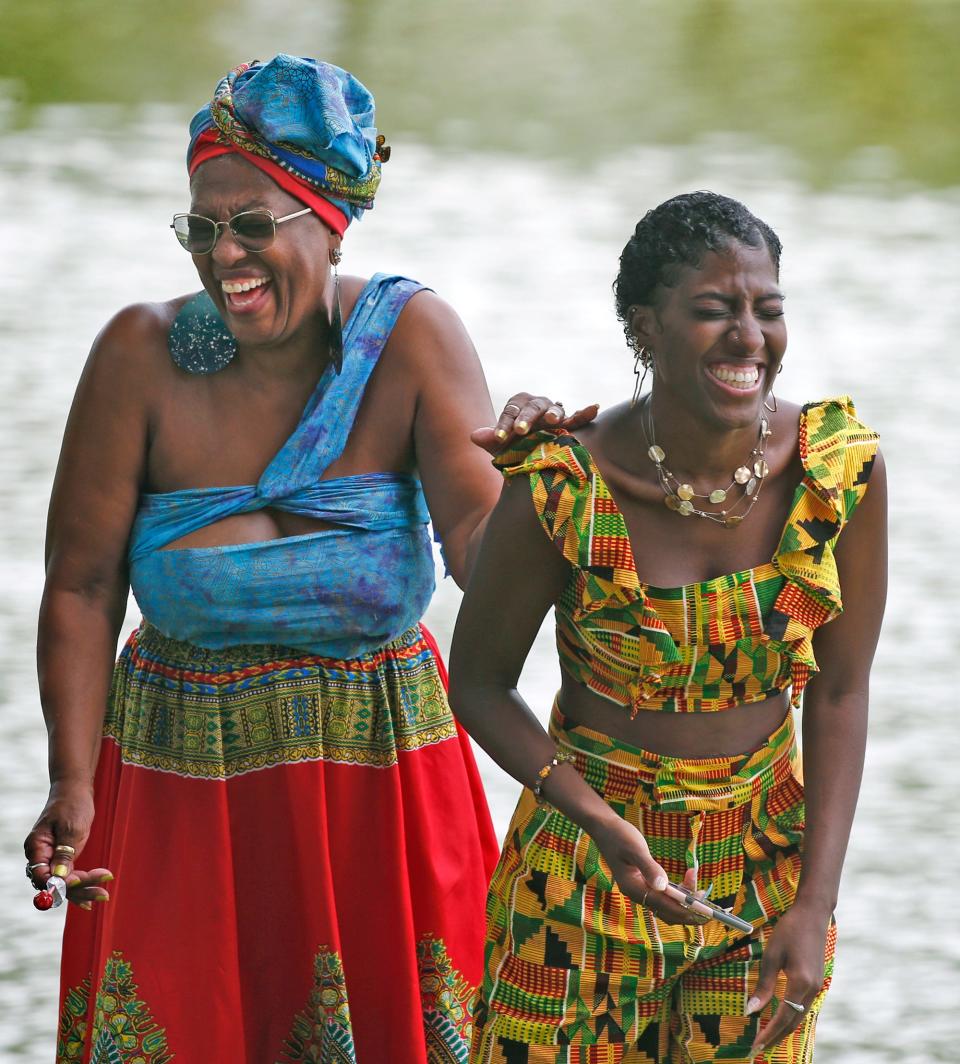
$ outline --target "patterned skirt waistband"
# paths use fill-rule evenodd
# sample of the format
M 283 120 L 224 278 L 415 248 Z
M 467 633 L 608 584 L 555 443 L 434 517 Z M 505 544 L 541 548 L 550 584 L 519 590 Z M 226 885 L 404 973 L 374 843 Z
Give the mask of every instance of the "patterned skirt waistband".
M 223 779 L 265 768 L 310 760 L 383 767 L 395 765 L 400 754 L 458 738 L 432 643 L 418 625 L 390 643 L 357 659 L 340 660 L 301 653 L 292 648 L 254 645 L 211 650 L 170 638 L 146 622 L 128 641 L 115 668 L 104 734 L 119 745 L 123 762 L 202 779 Z
M 340 672 L 345 668 L 375 668 L 384 657 L 400 655 L 423 641 L 420 625 L 414 625 L 392 641 L 373 651 L 358 658 L 340 659 L 315 655 L 304 650 L 280 644 L 245 644 L 219 648 L 204 647 L 166 635 L 145 618 L 133 636 L 141 657 L 158 660 L 172 666 L 180 665 L 193 671 L 220 674 L 258 665 L 266 665 L 281 661 L 288 666 L 295 662 L 301 662 L 315 669 L 330 669 Z
M 792 713 L 788 713 L 783 723 L 757 750 L 736 756 L 699 759 L 666 756 L 636 747 L 568 720 L 554 702 L 549 729 L 559 748 L 575 756 L 577 769 L 590 785 L 609 802 L 639 803 L 666 812 L 720 811 L 746 805 L 792 775 L 800 778 L 799 761 Z

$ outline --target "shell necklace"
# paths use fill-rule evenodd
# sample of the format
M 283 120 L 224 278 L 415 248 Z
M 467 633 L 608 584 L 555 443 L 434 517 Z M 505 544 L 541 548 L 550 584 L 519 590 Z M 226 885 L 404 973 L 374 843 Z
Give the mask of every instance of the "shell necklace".
M 690 483 L 682 482 L 667 468 L 665 451 L 655 442 L 652 403 L 648 398 L 645 414 L 646 418 L 641 418 L 641 424 L 648 447 L 647 454 L 655 466 L 659 482 L 665 496 L 664 503 L 671 510 L 682 516 L 694 515 L 733 529 L 745 519 L 756 503 L 769 468 L 764 458 L 765 445 L 773 432 L 766 417 L 761 415 L 757 443 L 744 463 L 734 470 L 730 484 L 725 488 L 717 488 L 705 494 L 696 493 Z M 694 500 L 703 500 L 717 506 L 730 503 L 731 496 L 739 487 L 740 495 L 729 505 L 715 511 L 702 509 L 695 505 Z

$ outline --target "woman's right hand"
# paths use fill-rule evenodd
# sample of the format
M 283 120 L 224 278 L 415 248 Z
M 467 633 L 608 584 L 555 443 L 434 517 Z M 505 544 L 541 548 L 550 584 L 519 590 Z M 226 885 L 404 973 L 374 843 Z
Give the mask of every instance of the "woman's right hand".
M 708 918 L 692 912 L 663 892 L 668 880 L 664 869 L 653 859 L 643 833 L 619 817 L 610 819 L 590 834 L 610 868 L 614 878 L 622 893 L 636 903 L 650 910 L 659 921 L 669 924 L 705 924 Z M 692 868 L 687 870 L 682 883 L 689 889 L 697 891 L 696 872 Z
M 98 868 L 87 871 L 77 870 L 74 866 L 88 838 L 94 815 L 93 791 L 90 785 L 54 783 L 51 787 L 47 803 L 24 843 L 24 849 L 33 885 L 39 890 L 43 890 L 50 875 L 57 875 L 66 882 L 67 899 L 89 910 L 93 901 L 109 901 L 109 893 L 102 885 L 113 880 L 113 874 L 107 868 Z M 58 845 L 71 846 L 76 852 L 72 855 L 54 852 Z

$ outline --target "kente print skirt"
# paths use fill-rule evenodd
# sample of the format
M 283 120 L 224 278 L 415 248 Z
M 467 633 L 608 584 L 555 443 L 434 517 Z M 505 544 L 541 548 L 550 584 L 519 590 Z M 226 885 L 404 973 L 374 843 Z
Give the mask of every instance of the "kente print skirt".
M 111 901 L 86 912 L 70 907 L 64 941 L 57 1063 L 132 1064 L 292 1064 L 461 1064 L 467 1059 L 475 989 L 481 975 L 484 897 L 497 848 L 469 744 L 449 714 L 443 669 L 430 636 L 418 625 L 378 651 L 348 662 L 298 654 L 287 647 L 249 646 L 212 651 L 169 639 L 147 623 L 130 638 L 116 667 L 96 781 L 96 820 L 79 867 L 107 866 L 115 873 Z
M 575 755 L 575 767 L 614 810 L 644 833 L 652 853 L 675 882 L 695 866 L 701 889 L 713 883 L 712 899 L 755 925 L 749 936 L 713 921 L 703 926 L 668 925 L 623 897 L 591 838 L 562 814 L 523 790 L 488 896 L 484 976 L 476 1016 L 471 1061 L 475 1064 L 654 1064 L 758 1060 L 798 1064 L 811 1060 L 816 1016 L 831 979 L 835 933 L 831 925 L 825 958 L 823 986 L 803 1024 L 788 1040 L 756 1059 L 748 1053 L 760 1024 L 768 1020 L 780 997 L 756 1017 L 743 1015 L 756 982 L 763 951 L 778 918 L 793 902 L 798 884 L 804 808 L 792 714 L 758 751 L 735 758 L 679 759 L 652 754 L 566 720 L 555 705 L 549 730 L 561 749 Z

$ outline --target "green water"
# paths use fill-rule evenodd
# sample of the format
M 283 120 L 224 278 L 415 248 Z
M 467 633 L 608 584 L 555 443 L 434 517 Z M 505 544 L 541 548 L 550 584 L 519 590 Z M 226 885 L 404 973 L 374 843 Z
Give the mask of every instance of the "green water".
M 0 0 L 0 69 L 21 121 L 30 121 L 31 106 L 50 102 L 175 103 L 188 112 L 210 95 L 216 76 L 237 62 L 281 50 L 325 57 L 356 71 L 377 95 L 381 128 L 455 151 L 470 148 L 559 157 L 576 166 L 598 156 L 614 156 L 639 143 L 677 144 L 721 134 L 737 134 L 792 150 L 797 177 L 815 185 L 897 179 L 937 187 L 960 182 L 960 82 L 955 69 L 960 46 L 960 3 L 911 0 L 766 0 L 614 0 L 590 4 L 568 0 L 360 0 L 338 3 L 165 0 L 163 4 L 101 0 Z

